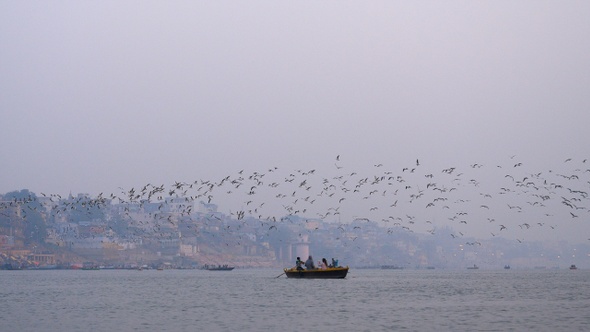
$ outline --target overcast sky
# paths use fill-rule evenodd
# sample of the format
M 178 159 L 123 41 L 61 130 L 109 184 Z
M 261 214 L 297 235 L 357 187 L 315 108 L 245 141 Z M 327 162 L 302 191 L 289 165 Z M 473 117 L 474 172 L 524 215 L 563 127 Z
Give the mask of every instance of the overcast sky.
M 246 168 L 249 173 L 275 167 L 287 174 L 298 169 L 318 169 L 325 178 L 331 178 L 337 154 L 348 169 L 371 176 L 379 162 L 397 172 L 419 160 L 426 174 L 450 167 L 469 169 L 475 162 L 491 167 L 522 162 L 529 172 L 564 172 L 590 168 L 583 160 L 590 157 L 590 1 L 324 1 L 320 2 L 248 1 L 56 1 L 0 2 L 0 9 L 0 193 L 26 188 L 38 193 L 108 193 L 149 183 L 164 184 L 201 179 L 217 180 Z M 581 223 L 569 229 L 571 234 L 589 233 L 589 210 L 583 210 Z M 581 178 L 577 188 L 588 190 L 588 176 Z

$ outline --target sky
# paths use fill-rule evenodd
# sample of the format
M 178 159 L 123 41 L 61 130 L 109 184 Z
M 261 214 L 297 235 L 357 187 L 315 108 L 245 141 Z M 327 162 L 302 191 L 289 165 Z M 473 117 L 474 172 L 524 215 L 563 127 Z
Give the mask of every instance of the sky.
M 497 169 L 523 163 L 522 177 L 536 173 L 569 175 L 578 170 L 577 190 L 587 190 L 590 131 L 590 60 L 590 3 L 586 1 L 367 1 L 288 2 L 284 1 L 191 1 L 0 2 L 0 194 L 25 188 L 38 193 L 111 193 L 148 184 L 172 184 L 177 181 L 214 180 L 276 168 L 283 178 L 298 170 L 315 170 L 329 180 L 346 170 L 375 177 L 375 165 L 382 164 L 396 174 L 420 161 L 424 176 L 452 167 L 474 172 L 473 164 L 484 165 L 490 171 L 475 179 L 498 189 L 508 174 Z M 576 224 L 567 223 L 559 233 L 540 230 L 538 236 L 580 240 L 590 238 L 589 211 L 583 209 Z M 362 215 L 351 202 L 350 215 Z

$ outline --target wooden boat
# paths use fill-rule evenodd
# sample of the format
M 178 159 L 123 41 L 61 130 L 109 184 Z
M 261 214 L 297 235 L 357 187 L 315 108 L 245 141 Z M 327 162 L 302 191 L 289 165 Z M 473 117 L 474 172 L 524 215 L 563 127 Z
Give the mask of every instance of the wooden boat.
M 318 279 L 340 279 L 345 278 L 349 270 L 348 266 L 344 267 L 333 267 L 325 269 L 297 270 L 297 268 L 285 268 L 284 271 L 285 275 L 289 278 L 295 278 Z

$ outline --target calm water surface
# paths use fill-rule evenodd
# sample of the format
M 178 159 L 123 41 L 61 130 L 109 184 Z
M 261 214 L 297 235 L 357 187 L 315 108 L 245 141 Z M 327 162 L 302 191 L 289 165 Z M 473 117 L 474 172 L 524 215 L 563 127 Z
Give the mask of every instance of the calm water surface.
M 295 280 L 280 276 L 281 270 L 244 270 L 222 271 L 186 270 L 144 271 L 118 270 L 83 271 L 60 270 L 48 271 L 0 271 L 0 331 L 184 331 L 396 331 L 590 331 L 590 270 L 525 271 L 511 270 L 506 271 L 370 270 L 352 269 L 345 280 Z

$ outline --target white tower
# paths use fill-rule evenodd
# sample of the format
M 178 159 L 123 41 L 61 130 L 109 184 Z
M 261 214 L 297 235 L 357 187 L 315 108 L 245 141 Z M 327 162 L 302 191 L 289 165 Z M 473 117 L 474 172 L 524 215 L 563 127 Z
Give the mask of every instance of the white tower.
M 293 256 L 294 257 L 290 257 L 290 261 L 294 261 L 296 257 L 299 257 L 304 261 L 308 258 L 309 254 L 309 237 L 306 233 L 305 235 L 300 235 L 298 239 L 290 245 L 292 249 L 291 252 Z

